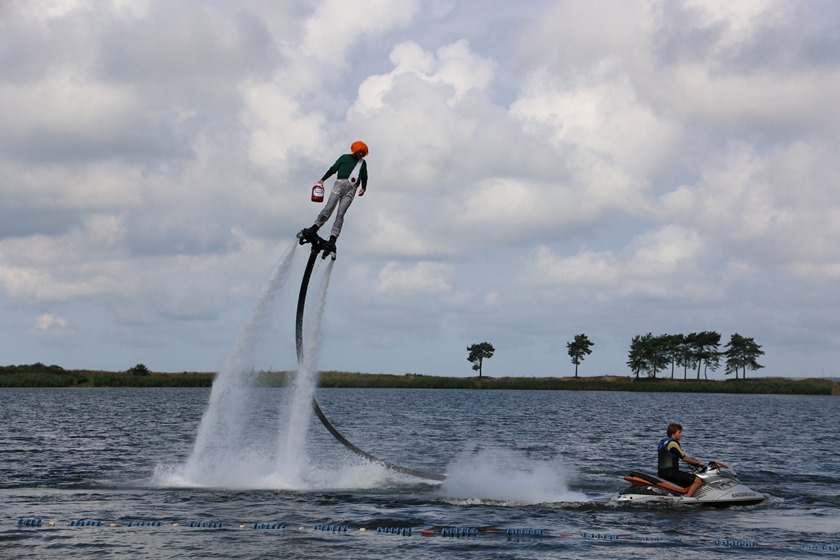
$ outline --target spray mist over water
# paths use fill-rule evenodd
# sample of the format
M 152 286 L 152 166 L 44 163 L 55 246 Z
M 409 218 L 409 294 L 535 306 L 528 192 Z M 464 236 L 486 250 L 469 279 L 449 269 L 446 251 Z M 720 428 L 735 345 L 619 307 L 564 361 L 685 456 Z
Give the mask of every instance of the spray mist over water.
M 327 469 L 310 464 L 306 448 L 306 438 L 312 414 L 311 407 L 317 383 L 316 358 L 320 340 L 322 321 L 333 264 L 330 260 L 309 315 L 311 319 L 298 372 L 291 387 L 285 393 L 288 416 L 284 422 L 271 397 L 256 387 L 256 372 L 250 363 L 275 311 L 275 301 L 287 280 L 297 243 L 293 243 L 285 252 L 259 297 L 250 316 L 240 331 L 225 363 L 214 383 L 208 406 L 200 424 L 192 454 L 184 465 L 159 465 L 154 476 L 157 482 L 164 485 L 251 488 L 301 489 L 339 487 L 377 487 L 388 477 L 383 466 L 370 463 L 333 465 Z M 555 462 L 524 460 L 509 451 L 496 451 L 491 454 L 487 451 L 462 457 L 449 467 L 449 476 L 440 490 L 448 497 L 472 500 L 491 500 L 533 503 L 588 500 L 585 495 L 568 491 L 566 470 Z
M 184 465 L 158 465 L 154 479 L 164 485 L 252 488 L 304 489 L 332 484 L 339 480 L 334 469 L 324 472 L 310 464 L 306 448 L 306 437 L 312 414 L 311 406 L 317 384 L 316 356 L 319 344 L 323 314 L 334 261 L 330 260 L 309 313 L 310 320 L 299 371 L 286 392 L 281 412 L 269 395 L 255 387 L 256 373 L 250 364 L 271 318 L 276 315 L 275 301 L 287 281 L 296 243 L 285 252 L 258 299 L 250 316 L 239 333 L 228 357 L 213 386 L 208 407 L 201 421 L 192 454 Z M 282 411 L 288 411 L 287 418 Z
M 514 451 L 497 449 L 492 451 L 484 450 L 474 454 L 466 454 L 454 461 L 447 469 L 448 475 L 440 490 L 446 497 L 480 501 L 485 500 L 526 503 L 584 502 L 590 500 L 585 494 L 569 490 L 567 481 L 570 475 L 569 469 L 555 460 L 535 460 L 519 456 Z
M 306 435 L 311 417 L 311 405 L 317 384 L 316 358 L 321 336 L 321 327 L 326 298 L 334 262 L 330 260 L 316 299 L 313 321 L 309 330 L 309 335 L 304 337 L 303 359 L 292 387 L 291 400 L 288 407 L 289 411 L 288 430 L 281 431 L 279 442 L 278 475 L 296 486 L 303 484 L 303 475 L 307 466 Z M 312 312 L 308 316 L 313 317 Z
M 292 243 L 281 257 L 279 262 L 262 291 L 248 319 L 241 329 L 228 356 L 213 385 L 208 407 L 200 424 L 192 454 L 171 482 L 195 485 L 226 486 L 240 484 L 246 473 L 256 476 L 264 475 L 267 462 L 274 450 L 265 447 L 263 443 L 249 438 L 254 414 L 256 393 L 254 385 L 256 373 L 250 362 L 261 340 L 261 333 L 265 332 L 274 313 L 276 299 L 288 279 L 297 243 Z

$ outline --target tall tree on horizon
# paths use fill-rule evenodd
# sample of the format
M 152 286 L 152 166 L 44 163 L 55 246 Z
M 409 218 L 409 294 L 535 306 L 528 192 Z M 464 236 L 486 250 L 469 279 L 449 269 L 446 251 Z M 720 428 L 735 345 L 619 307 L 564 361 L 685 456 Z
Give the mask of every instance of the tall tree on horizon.
M 689 368 L 693 369 L 695 364 L 694 360 L 693 347 L 694 341 L 697 336 L 697 333 L 691 333 L 687 335 L 679 335 L 683 337 L 679 345 L 679 351 L 678 364 L 684 368 L 684 380 L 687 380 L 687 372 Z
M 708 378 L 706 372 L 708 368 L 714 371 L 719 367 L 721 354 L 719 348 L 721 337 L 720 333 L 713 331 L 705 331 L 698 333 L 692 333 L 692 346 L 691 351 L 693 360 L 696 364 L 697 368 L 697 380 L 700 380 L 701 366 L 707 380 Z
M 685 336 L 682 334 L 676 334 L 674 335 L 663 335 L 666 347 L 665 351 L 670 362 L 671 366 L 671 379 L 674 380 L 675 368 L 678 365 L 682 365 L 683 348 L 685 341 Z
M 663 370 L 672 362 L 674 353 L 672 349 L 673 343 L 673 335 L 654 335 L 650 332 L 644 335 L 635 335 L 632 340 L 627 364 L 638 378 L 640 372 L 646 372 L 649 377 L 656 378 L 658 372 Z
M 578 378 L 578 367 L 585 356 L 591 354 L 591 347 L 595 344 L 591 341 L 590 341 L 586 334 L 581 333 L 575 336 L 573 341 L 567 343 L 567 350 L 572 362 L 575 366 L 575 373 L 574 377 Z
M 472 369 L 479 372 L 479 378 L 482 378 L 483 364 L 483 360 L 491 358 L 495 351 L 493 345 L 485 341 L 486 342 L 477 343 L 467 347 L 469 353 L 468 360 L 473 363 Z
M 754 338 L 744 337 L 737 333 L 732 334 L 724 352 L 726 359 L 726 365 L 725 374 L 727 375 L 734 372 L 737 380 L 739 368 L 743 373 L 743 379 L 746 379 L 746 373 L 747 367 L 752 371 L 765 367 L 757 362 L 757 358 L 763 354 L 762 346 L 755 343 Z
M 647 362 L 644 348 L 644 344 L 640 335 L 635 335 L 631 341 L 630 349 L 628 353 L 628 359 L 626 364 L 638 380 L 641 371 L 645 371 L 647 368 Z

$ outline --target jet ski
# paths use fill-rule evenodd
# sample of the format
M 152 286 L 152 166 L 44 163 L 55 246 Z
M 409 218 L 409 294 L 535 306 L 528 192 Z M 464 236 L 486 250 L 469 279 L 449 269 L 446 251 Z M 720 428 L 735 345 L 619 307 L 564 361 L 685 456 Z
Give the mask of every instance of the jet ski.
M 623 478 L 631 484 L 614 498 L 619 502 L 644 503 L 671 503 L 723 507 L 735 505 L 753 505 L 762 501 L 767 497 L 762 494 L 754 491 L 740 482 L 734 470 L 721 462 L 710 461 L 706 467 L 693 469 L 694 473 L 705 482 L 692 497 L 686 497 L 687 488 L 679 486 L 656 476 L 634 470 Z

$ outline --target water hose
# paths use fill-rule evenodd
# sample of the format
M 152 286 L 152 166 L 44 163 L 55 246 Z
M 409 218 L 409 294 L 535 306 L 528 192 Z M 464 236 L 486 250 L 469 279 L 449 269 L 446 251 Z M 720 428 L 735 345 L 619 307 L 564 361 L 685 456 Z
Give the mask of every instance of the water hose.
M 359 448 L 348 440 L 333 426 L 320 407 L 317 401 L 313 396 L 312 407 L 317 417 L 332 436 L 349 450 L 367 460 L 381 465 L 388 469 L 408 475 L 420 478 L 441 481 L 445 480 L 445 476 L 438 473 L 410 468 L 398 465 L 377 457 Z M 318 245 L 313 244 L 303 276 L 298 300 L 296 320 L 296 350 L 299 369 L 304 364 L 303 325 L 306 297 L 311 276 L 318 254 L 321 249 Z

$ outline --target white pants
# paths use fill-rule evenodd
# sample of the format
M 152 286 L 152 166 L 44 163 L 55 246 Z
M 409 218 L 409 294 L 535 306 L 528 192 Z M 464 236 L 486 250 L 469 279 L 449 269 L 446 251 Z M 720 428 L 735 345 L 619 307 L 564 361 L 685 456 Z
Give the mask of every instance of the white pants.
M 354 199 L 356 192 L 356 184 L 352 183 L 347 179 L 338 179 L 333 186 L 326 204 L 315 220 L 315 224 L 320 227 L 327 222 L 334 210 L 338 207 L 336 217 L 332 227 L 331 234 L 333 236 L 338 237 L 343 226 L 344 216 Z

